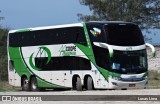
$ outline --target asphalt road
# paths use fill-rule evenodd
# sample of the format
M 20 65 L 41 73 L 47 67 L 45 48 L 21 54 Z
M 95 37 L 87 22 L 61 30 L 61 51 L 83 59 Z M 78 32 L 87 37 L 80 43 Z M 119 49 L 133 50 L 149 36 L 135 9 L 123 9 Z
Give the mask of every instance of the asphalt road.
M 135 104 L 134 100 L 135 102 L 136 100 L 136 104 L 144 104 L 148 103 L 156 104 L 160 104 L 160 93 L 160 89 L 137 89 L 135 90 L 104 90 L 86 91 L 70 91 L 72 90 L 66 91 L 54 91 L 50 90 L 41 92 L 26 92 L 22 91 L 12 92 L 0 92 L 0 96 L 2 97 L 2 95 L 5 96 L 12 96 L 12 100 L 14 100 L 15 101 L 0 101 L 0 104 L 22 104 L 22 101 L 24 101 L 23 104 L 39 104 L 43 103 L 48 104 L 87 104 L 105 104 L 109 103 L 116 104 Z M 36 97 L 37 97 L 36 102 L 32 100 Z M 29 98 L 33 97 L 32 99 L 28 100 L 28 96 Z M 27 100 L 23 99 L 22 98 L 24 98 L 27 97 Z M 18 97 L 23 97 L 19 100 Z M 49 100 L 50 101 L 45 101 L 45 100 Z M 2 99 L 1 97 L 0 100 Z M 159 101 L 157 101 L 158 99 Z M 49 96 L 46 96 L 47 95 Z M 13 98 L 14 96 L 14 99 Z M 39 98 L 41 99 L 38 99 Z M 42 100 L 44 101 L 41 101 Z

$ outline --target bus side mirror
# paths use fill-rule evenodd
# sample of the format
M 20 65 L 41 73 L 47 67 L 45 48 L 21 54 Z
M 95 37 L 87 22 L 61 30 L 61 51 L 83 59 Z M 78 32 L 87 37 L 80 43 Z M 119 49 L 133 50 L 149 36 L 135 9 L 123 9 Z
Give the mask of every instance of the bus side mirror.
M 150 47 L 152 52 L 151 53 L 152 58 L 154 58 L 156 55 L 155 47 L 152 45 L 148 43 L 144 44 L 149 47 Z
M 109 55 L 112 59 L 113 55 L 113 49 L 110 45 L 103 43 L 99 43 L 100 46 L 104 48 L 107 48 L 109 51 Z

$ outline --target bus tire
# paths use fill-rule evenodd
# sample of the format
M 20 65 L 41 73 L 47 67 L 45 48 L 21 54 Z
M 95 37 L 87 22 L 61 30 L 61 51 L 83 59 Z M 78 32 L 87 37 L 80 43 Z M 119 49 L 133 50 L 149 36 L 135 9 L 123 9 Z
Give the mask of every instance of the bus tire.
M 39 89 L 36 77 L 32 77 L 31 80 L 31 90 L 34 91 L 40 91 L 40 87 Z
M 80 77 L 77 77 L 76 86 L 76 90 L 78 91 L 82 91 L 82 85 Z
M 22 80 L 22 90 L 25 91 L 30 91 L 30 87 L 29 80 L 28 81 L 27 77 L 23 77 Z
M 87 79 L 87 90 L 94 90 L 93 81 L 93 79 L 89 76 Z

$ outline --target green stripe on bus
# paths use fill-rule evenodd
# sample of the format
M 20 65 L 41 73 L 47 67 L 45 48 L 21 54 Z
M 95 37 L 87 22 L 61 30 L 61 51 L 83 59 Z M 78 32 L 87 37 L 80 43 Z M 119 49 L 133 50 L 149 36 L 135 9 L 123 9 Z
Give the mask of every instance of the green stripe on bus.
M 30 29 L 21 29 L 19 30 L 15 31 L 17 32 L 26 32 L 32 30 Z
M 28 78 L 29 79 L 32 74 L 33 76 L 33 74 L 37 77 L 38 81 L 38 86 L 41 87 L 45 86 L 48 87 L 54 87 L 59 88 L 57 87 L 64 88 L 64 86 L 57 85 L 52 83 L 50 83 L 40 78 L 38 78 L 40 77 L 36 75 L 29 69 L 27 67 L 23 61 L 24 60 L 25 61 L 21 55 L 20 47 L 16 47 L 12 48 L 14 47 L 9 47 L 9 52 L 10 60 L 14 61 L 13 62 L 13 66 L 15 70 L 18 74 L 19 76 L 26 75 Z
M 22 76 L 24 72 L 26 76 L 27 74 L 28 79 L 31 74 L 32 76 L 32 74 L 27 68 L 24 62 L 23 61 L 22 56 L 21 58 L 20 48 L 19 47 L 15 48 L 17 47 L 12 48 L 14 47 L 9 47 L 9 54 L 10 58 L 13 62 L 13 66 L 15 69 L 15 70 L 18 74 L 18 75 Z
M 82 45 L 78 44 L 74 44 L 88 57 L 97 69 L 108 82 L 109 74 L 110 76 L 121 77 L 119 75 L 113 72 L 109 72 L 108 70 L 101 68 L 100 68 L 96 65 L 95 58 L 93 54 L 93 50 L 91 44 L 91 43 L 87 29 L 86 25 L 85 24 L 84 22 L 83 25 L 83 26 L 86 38 L 88 46 L 89 47 L 86 47 Z
M 44 87 L 49 88 L 67 88 L 64 86 L 62 86 L 51 83 L 45 81 L 37 77 L 36 76 L 38 83 L 38 87 L 42 87 L 46 88 Z

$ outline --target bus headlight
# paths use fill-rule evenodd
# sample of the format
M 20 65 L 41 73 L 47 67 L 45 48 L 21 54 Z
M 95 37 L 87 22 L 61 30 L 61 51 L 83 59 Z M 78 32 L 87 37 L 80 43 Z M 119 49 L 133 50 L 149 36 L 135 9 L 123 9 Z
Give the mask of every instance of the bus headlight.
M 113 76 L 111 76 L 112 79 L 117 80 L 121 80 L 121 78 Z

